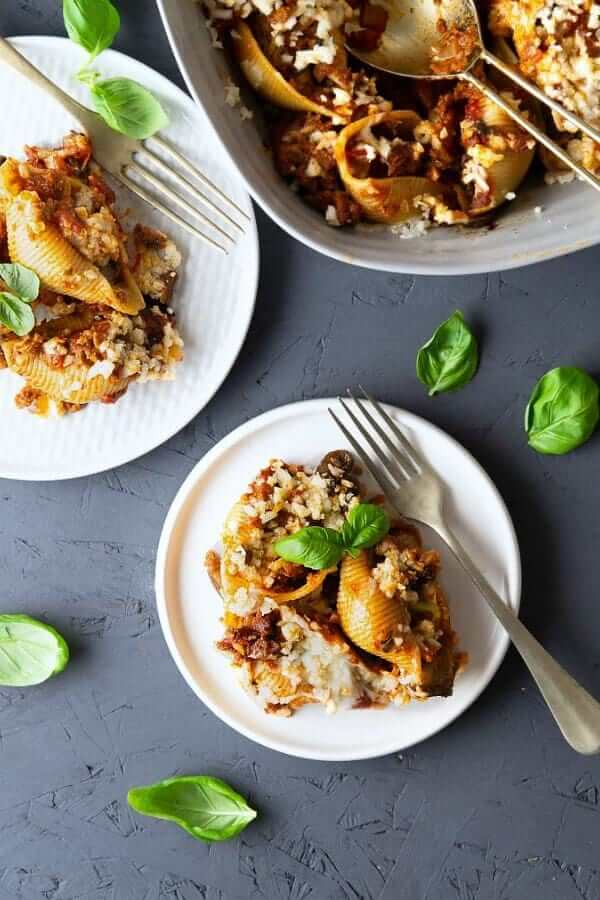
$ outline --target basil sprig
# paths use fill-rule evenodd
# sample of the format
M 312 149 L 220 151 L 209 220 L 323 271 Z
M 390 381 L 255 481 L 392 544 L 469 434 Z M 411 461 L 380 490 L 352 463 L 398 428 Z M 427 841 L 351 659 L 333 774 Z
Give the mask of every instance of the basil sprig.
M 336 566 L 344 554 L 356 557 L 360 551 L 371 547 L 378 543 L 390 529 L 390 522 L 385 510 L 375 504 L 358 504 L 349 513 L 340 530 L 315 526 L 308 526 L 277 541 L 274 546 L 276 553 L 285 560 L 303 565 L 307 568 L 320 570 Z
M 93 104 L 96 111 L 112 129 L 138 140 L 147 138 L 168 124 L 168 117 L 160 103 L 153 94 L 137 82 L 128 78 L 105 78 L 89 68 L 92 61 L 104 50 L 111 46 L 120 28 L 120 15 L 110 0 L 63 0 L 63 17 L 69 38 L 86 50 L 89 55 L 87 62 L 77 75 L 78 79 L 89 87 Z
M 537 383 L 533 391 L 525 412 L 525 429 L 530 447 L 543 454 L 561 455 L 573 450 L 588 440 L 596 427 L 600 416 L 598 384 L 584 371 L 575 367 L 558 367 L 547 372 Z
M 120 28 L 120 15 L 110 0 L 63 0 L 63 15 L 65 25 L 69 38 L 89 53 L 88 65 L 104 50 L 110 47 Z
M 473 378 L 478 366 L 478 349 L 476 340 L 460 311 L 456 311 L 438 327 L 431 338 L 418 352 L 416 363 L 416 370 L 419 380 L 429 389 L 429 396 L 458 389 L 466 384 Z
M 31 270 L 19 264 L 7 263 L 0 263 L 0 280 L 6 286 L 7 290 L 0 290 L 0 323 L 20 337 L 29 333 L 35 327 L 35 317 L 30 304 L 38 298 L 40 283 L 38 276 Z
M 257 816 L 257 812 L 248 805 L 245 799 L 221 779 L 203 775 L 193 776 L 179 776 L 164 780 L 152 785 L 132 788 L 127 797 L 129 805 L 140 814 L 174 822 L 195 838 L 210 842 L 227 840 L 236 836 Z
M 69 649 L 63 637 L 51 626 L 23 614 L 1 614 L 0 619 L 0 686 L 23 687 L 37 685 L 63 670 L 69 659 Z

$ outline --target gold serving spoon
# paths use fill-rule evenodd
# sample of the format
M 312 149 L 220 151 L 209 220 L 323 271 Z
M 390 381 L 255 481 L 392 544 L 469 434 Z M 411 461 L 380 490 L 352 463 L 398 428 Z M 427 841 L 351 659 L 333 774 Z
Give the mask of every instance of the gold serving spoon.
M 504 75 L 590 137 L 600 144 L 600 131 L 566 109 L 525 78 L 514 68 L 501 60 L 485 48 L 478 13 L 473 0 L 377 0 L 377 4 L 385 9 L 388 15 L 386 27 L 376 48 L 371 50 L 359 50 L 347 42 L 346 49 L 358 59 L 376 69 L 399 76 L 429 80 L 456 77 L 468 82 L 501 108 L 522 127 L 588 184 L 600 192 L 600 180 L 569 156 L 567 152 L 513 106 L 493 88 L 473 74 L 473 68 L 479 60 L 496 67 Z M 462 59 L 456 54 L 452 56 L 452 34 L 458 31 L 471 41 Z

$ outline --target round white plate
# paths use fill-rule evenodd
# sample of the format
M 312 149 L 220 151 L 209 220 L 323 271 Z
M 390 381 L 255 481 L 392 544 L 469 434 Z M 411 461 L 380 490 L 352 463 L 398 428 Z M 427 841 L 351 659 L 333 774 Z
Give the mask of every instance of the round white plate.
M 133 385 L 115 406 L 92 405 L 77 414 L 60 419 L 42 419 L 14 408 L 13 398 L 24 381 L 6 370 L 0 373 L 0 418 L 3 424 L 3 439 L 0 445 L 0 477 L 28 480 L 56 480 L 92 474 L 123 464 L 157 447 L 182 428 L 206 405 L 222 383 L 239 353 L 253 312 L 258 276 L 258 249 L 255 222 L 249 198 L 223 152 L 204 113 L 179 89 L 147 66 L 114 51 L 106 51 L 97 61 L 97 68 L 107 76 L 123 75 L 141 82 L 158 96 L 171 117 L 165 136 L 187 156 L 251 216 L 245 235 L 227 257 L 198 241 L 125 190 L 117 189 L 118 203 L 122 210 L 131 210 L 127 220 L 133 225 L 137 220 L 164 229 L 176 240 L 184 259 L 173 302 L 186 346 L 185 359 L 174 382 Z M 64 134 L 79 126 L 60 106 L 5 67 L 0 67 L 0 89 L 3 123 L 0 152 L 21 158 L 24 144 L 59 145 Z M 13 40 L 14 46 L 57 83 L 85 104 L 87 92 L 73 77 L 84 61 L 84 52 L 64 38 L 26 37 Z
M 237 731 L 265 746 L 297 757 L 334 761 L 349 761 L 395 753 L 432 735 L 453 721 L 475 700 L 499 668 L 509 640 L 454 559 L 428 530 L 422 535 L 426 544 L 442 551 L 442 583 L 448 593 L 453 624 L 470 659 L 467 669 L 457 679 L 453 697 L 380 710 L 341 710 L 331 716 L 318 706 L 306 706 L 289 719 L 267 715 L 253 698 L 243 691 L 227 658 L 213 646 L 222 634 L 222 604 L 203 567 L 204 553 L 218 542 L 220 529 L 229 508 L 270 457 L 280 457 L 291 462 L 315 465 L 326 452 L 346 445 L 327 411 L 332 400 L 316 400 L 281 407 L 245 423 L 217 444 L 192 471 L 175 498 L 164 525 L 157 557 L 156 587 L 159 616 L 168 647 L 186 682 L 213 712 Z M 403 410 L 387 407 L 448 483 L 448 521 L 487 578 L 516 612 L 519 608 L 521 579 L 519 550 L 510 516 L 493 483 L 472 456 L 452 438 L 426 421 Z

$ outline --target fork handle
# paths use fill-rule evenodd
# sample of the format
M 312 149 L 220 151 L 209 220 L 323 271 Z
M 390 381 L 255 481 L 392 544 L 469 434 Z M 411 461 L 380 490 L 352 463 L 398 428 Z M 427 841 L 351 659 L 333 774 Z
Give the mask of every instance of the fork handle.
M 94 113 L 76 101 L 49 79 L 20 53 L 4 38 L 0 36 L 0 62 L 6 64 L 36 87 L 40 89 L 57 101 L 64 109 L 72 115 L 88 130 Z
M 449 547 L 515 645 L 539 688 L 563 735 L 572 748 L 583 754 L 594 754 L 600 752 L 600 704 L 559 665 L 556 661 L 539 643 L 500 597 L 477 568 L 460 543 L 444 526 L 436 530 Z

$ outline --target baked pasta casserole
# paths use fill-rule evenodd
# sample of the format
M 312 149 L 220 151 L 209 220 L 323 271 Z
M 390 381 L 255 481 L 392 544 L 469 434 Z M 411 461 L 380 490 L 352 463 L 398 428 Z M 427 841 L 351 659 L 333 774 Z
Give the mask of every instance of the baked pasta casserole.
M 419 235 L 431 225 L 453 225 L 481 221 L 506 200 L 511 200 L 529 170 L 536 152 L 535 140 L 473 86 L 450 79 L 435 82 L 389 76 L 372 70 L 352 57 L 345 46 L 368 51 L 376 48 L 387 23 L 387 11 L 374 0 L 202 0 L 213 45 L 229 52 L 263 106 L 270 150 L 276 169 L 305 201 L 320 211 L 331 226 L 348 226 L 364 220 L 389 225 L 403 237 Z M 549 94 L 598 125 L 599 5 L 586 0 L 479 0 L 480 12 L 489 25 L 486 37 L 496 54 L 512 65 L 518 65 Z M 543 126 L 541 106 L 497 73 L 486 73 L 482 64 L 475 65 L 479 78 L 491 78 L 504 99 Z M 589 139 L 573 133 L 556 117 L 547 126 L 560 134 L 569 152 L 591 169 L 598 167 L 597 149 Z M 232 106 L 240 101 L 239 87 L 231 82 L 226 85 L 226 99 Z M 542 159 L 554 174 L 560 165 L 545 151 Z M 447 47 L 453 36 L 441 34 L 440 45 Z M 453 53 L 457 61 L 465 48 L 457 43 Z M 253 113 L 241 106 L 242 119 Z
M 362 492 L 350 453 L 334 450 L 315 469 L 274 459 L 262 470 L 227 516 L 222 534 L 222 552 L 209 551 L 204 564 L 223 601 L 224 634 L 217 647 L 229 656 L 247 690 L 257 697 L 267 712 L 288 716 L 305 704 L 320 703 L 331 713 L 342 703 L 359 707 L 382 706 L 451 695 L 457 671 L 466 660 L 457 650 L 446 598 L 438 580 L 440 561 L 437 552 L 423 548 L 417 531 L 405 522 L 392 522 L 387 533 L 374 547 L 341 557 L 340 564 L 317 570 L 284 560 L 277 552 L 278 541 L 309 525 L 338 530 L 361 501 Z
M 137 224 L 129 234 L 115 209 L 115 196 L 92 159 L 92 147 L 87 135 L 70 133 L 60 148 L 25 147 L 25 160 L 5 159 L 0 167 L 0 262 L 25 267 L 39 278 L 39 295 L 32 304 L 36 325 L 26 334 L 19 336 L 0 324 L 0 365 L 23 377 L 26 382 L 16 398 L 16 405 L 40 414 L 74 412 L 91 402 L 114 403 L 134 381 L 173 379 L 175 366 L 183 357 L 183 343 L 177 329 L 171 302 L 181 256 L 172 240 L 160 231 Z M 0 290 L 7 288 L 0 279 Z

